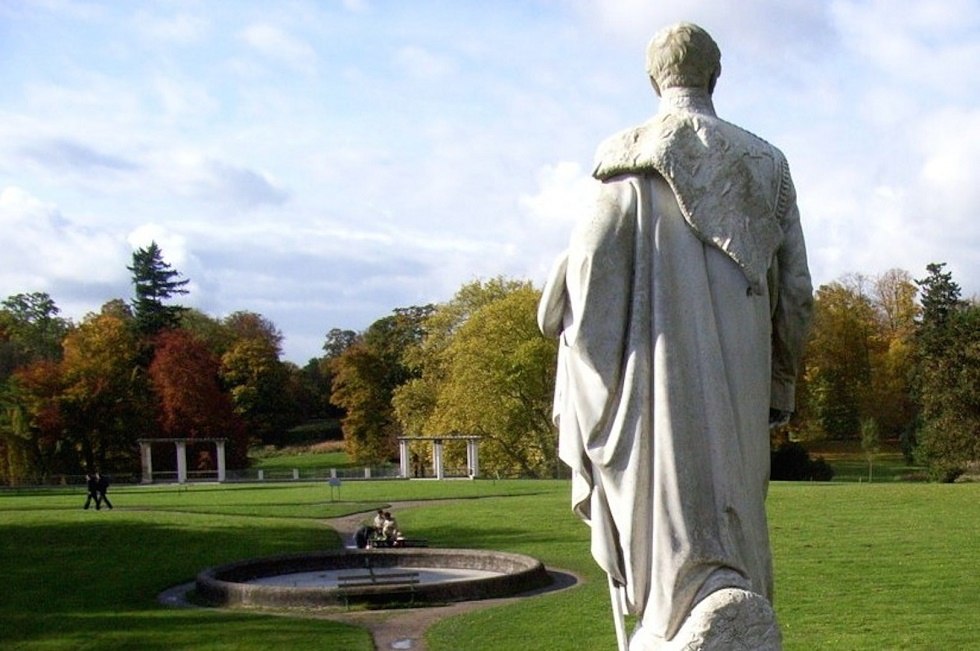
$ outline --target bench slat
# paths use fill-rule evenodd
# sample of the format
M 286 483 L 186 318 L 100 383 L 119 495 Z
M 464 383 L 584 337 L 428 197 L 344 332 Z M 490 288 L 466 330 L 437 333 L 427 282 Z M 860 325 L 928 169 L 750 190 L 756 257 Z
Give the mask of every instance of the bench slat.
M 411 586 L 420 582 L 419 572 L 399 572 L 381 573 L 377 574 L 373 572 L 365 574 L 342 575 L 337 577 L 339 587 L 366 587 L 378 585 L 389 587 L 397 586 L 401 585 L 406 586 Z

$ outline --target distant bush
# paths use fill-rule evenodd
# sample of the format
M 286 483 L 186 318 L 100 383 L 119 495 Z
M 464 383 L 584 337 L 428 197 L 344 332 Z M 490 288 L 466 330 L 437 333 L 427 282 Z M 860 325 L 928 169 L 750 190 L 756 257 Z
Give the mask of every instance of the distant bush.
M 832 467 L 822 458 L 812 459 L 804 446 L 797 442 L 787 441 L 771 452 L 771 462 L 770 479 L 776 481 L 830 481 L 834 475 Z

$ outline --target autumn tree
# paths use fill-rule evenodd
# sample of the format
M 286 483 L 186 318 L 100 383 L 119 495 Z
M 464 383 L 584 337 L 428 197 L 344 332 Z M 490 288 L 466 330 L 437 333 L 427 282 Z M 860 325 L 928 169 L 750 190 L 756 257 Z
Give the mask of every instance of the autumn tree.
M 180 278 L 180 273 L 164 260 L 162 251 L 154 241 L 148 247 L 136 249 L 132 257 L 132 266 L 127 267 L 132 274 L 135 295 L 133 301 L 133 310 L 137 330 L 143 335 L 152 335 L 162 330 L 176 327 L 179 323 L 180 316 L 184 308 L 176 305 L 168 305 L 163 302 L 175 296 L 188 293 L 186 287 L 190 280 Z
M 915 331 L 919 310 L 916 298 L 918 290 L 909 272 L 893 268 L 874 279 L 871 296 L 876 318 L 876 328 L 873 344 L 870 348 L 872 373 L 870 395 L 866 403 L 865 417 L 873 419 L 876 429 L 883 438 L 907 438 L 914 427 L 916 416 L 916 406 L 912 394 L 912 380 L 915 362 Z
M 41 359 L 16 369 L 6 383 L 0 384 L 0 477 L 9 484 L 46 482 L 54 473 L 73 473 L 78 467 L 72 451 L 63 445 L 65 425 L 59 400 L 63 387 L 60 365 L 54 361 Z
M 230 467 L 244 467 L 247 457 L 247 446 L 241 421 L 234 411 L 230 397 L 220 384 L 220 363 L 204 343 L 185 330 L 177 329 L 163 332 L 157 338 L 154 357 L 149 369 L 149 376 L 157 401 L 159 425 L 162 433 L 169 437 L 194 439 L 211 438 L 224 438 L 228 440 L 227 456 Z
M 118 469 L 134 469 L 136 464 L 135 439 L 152 427 L 152 409 L 148 402 L 149 396 L 145 375 L 138 364 L 139 350 L 138 342 L 127 324 L 115 316 L 90 314 L 65 338 L 62 371 L 64 386 L 61 401 L 65 423 L 65 441 L 75 449 L 85 466 L 106 469 L 114 466 Z
M 825 437 L 837 439 L 857 438 L 861 420 L 871 394 L 871 370 L 872 350 L 875 345 L 875 312 L 870 298 L 865 294 L 862 278 L 853 277 L 819 287 L 815 293 L 812 328 L 805 356 L 806 414 L 812 425 Z
M 415 306 L 393 310 L 393 314 L 374 322 L 359 338 L 331 363 L 334 378 L 331 401 L 345 410 L 342 426 L 348 454 L 358 462 L 378 463 L 392 458 L 396 452 L 396 439 L 404 431 L 395 416 L 392 406 L 392 397 L 394 390 L 412 378 L 415 371 L 404 361 L 405 352 L 423 338 L 425 318 L 432 312 L 432 306 Z

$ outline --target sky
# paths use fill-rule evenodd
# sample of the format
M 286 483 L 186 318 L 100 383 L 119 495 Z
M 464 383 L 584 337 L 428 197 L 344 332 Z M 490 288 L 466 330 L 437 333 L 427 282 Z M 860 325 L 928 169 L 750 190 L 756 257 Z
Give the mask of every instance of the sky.
M 169 263 L 191 282 L 180 303 L 219 318 L 240 310 L 259 312 L 282 330 L 284 358 L 302 365 L 321 354 L 326 333 L 333 327 L 361 331 L 396 308 L 448 301 L 463 283 L 502 275 L 543 284 L 550 266 L 591 204 L 593 154 L 604 137 L 649 119 L 658 105 L 644 70 L 645 45 L 659 28 L 682 19 L 698 23 L 711 33 L 723 53 L 715 105 L 720 116 L 763 137 L 786 153 L 794 177 L 815 287 L 855 272 L 871 277 L 897 267 L 921 279 L 929 262 L 945 262 L 967 298 L 980 292 L 980 3 L 975 0 L 741 0 L 597 0 L 429 1 L 332 0 L 140 1 L 0 0 L 0 296 L 45 291 L 76 322 L 114 298 L 131 299 L 131 253 L 155 240 Z

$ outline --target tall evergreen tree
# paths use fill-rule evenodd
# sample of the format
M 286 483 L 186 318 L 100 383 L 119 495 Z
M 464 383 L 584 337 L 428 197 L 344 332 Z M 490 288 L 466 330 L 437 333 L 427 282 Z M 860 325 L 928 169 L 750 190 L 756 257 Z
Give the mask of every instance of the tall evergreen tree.
M 927 277 L 916 282 L 922 290 L 921 299 L 923 310 L 917 333 L 918 352 L 916 386 L 921 416 L 916 457 L 928 466 L 933 476 L 944 481 L 952 481 L 968 469 L 980 463 L 980 345 L 980 306 L 961 300 L 959 285 L 952 280 L 952 273 L 943 271 L 944 264 L 929 264 Z
M 922 311 L 917 334 L 921 350 L 924 355 L 929 356 L 942 353 L 950 343 L 949 338 L 950 331 L 947 327 L 950 314 L 962 306 L 960 286 L 952 278 L 952 272 L 942 271 L 947 263 L 929 263 L 926 268 L 929 274 L 924 278 L 914 280 L 920 289 L 920 299 Z
M 161 249 L 154 241 L 148 247 L 137 249 L 133 254 L 133 265 L 127 268 L 131 271 L 135 292 L 133 303 L 133 310 L 137 331 L 144 335 L 152 335 L 178 326 L 180 315 L 186 309 L 177 305 L 165 305 L 164 301 L 174 296 L 188 293 L 186 287 L 190 280 L 180 278 L 181 274 L 164 261 Z

